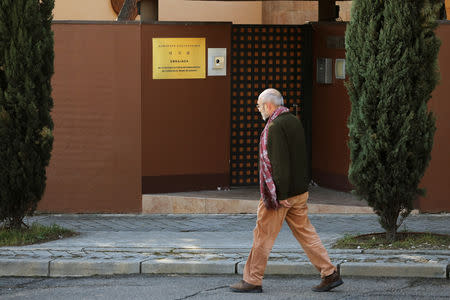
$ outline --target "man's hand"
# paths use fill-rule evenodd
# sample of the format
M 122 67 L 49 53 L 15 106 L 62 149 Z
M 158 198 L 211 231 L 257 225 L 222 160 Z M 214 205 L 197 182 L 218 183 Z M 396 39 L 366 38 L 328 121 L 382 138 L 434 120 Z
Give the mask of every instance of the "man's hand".
M 283 201 L 279 201 L 281 206 L 285 207 L 286 208 L 290 208 L 293 206 L 287 201 L 289 200 L 281 200 Z

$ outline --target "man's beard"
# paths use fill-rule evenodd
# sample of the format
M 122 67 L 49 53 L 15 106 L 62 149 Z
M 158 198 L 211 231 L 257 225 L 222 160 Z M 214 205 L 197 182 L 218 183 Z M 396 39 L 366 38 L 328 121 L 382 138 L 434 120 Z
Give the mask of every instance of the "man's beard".
M 260 112 L 263 120 L 265 121 L 269 118 L 268 114 L 264 112 Z

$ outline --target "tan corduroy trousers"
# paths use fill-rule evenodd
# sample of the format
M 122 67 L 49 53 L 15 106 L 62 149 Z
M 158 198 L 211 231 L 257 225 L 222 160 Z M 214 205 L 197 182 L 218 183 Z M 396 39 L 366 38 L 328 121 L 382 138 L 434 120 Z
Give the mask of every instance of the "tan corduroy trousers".
M 276 238 L 281 229 L 285 219 L 295 237 L 301 245 L 304 251 L 313 265 L 320 271 L 322 277 L 332 274 L 336 269 L 330 260 L 328 254 L 307 215 L 307 206 L 308 192 L 288 199 L 288 202 L 293 206 L 290 208 L 281 207 L 276 210 L 266 208 L 262 200 L 260 200 L 257 213 L 257 222 L 254 231 L 254 236 L 253 245 L 244 269 L 243 280 L 254 285 L 262 285 L 262 281 L 264 273 L 270 253 Z

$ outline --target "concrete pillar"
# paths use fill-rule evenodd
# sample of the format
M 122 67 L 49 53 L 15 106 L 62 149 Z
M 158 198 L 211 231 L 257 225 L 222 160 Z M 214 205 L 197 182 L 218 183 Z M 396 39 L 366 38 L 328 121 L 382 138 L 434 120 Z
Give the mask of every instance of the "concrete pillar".
M 140 9 L 141 21 L 147 22 L 151 22 L 158 21 L 158 0 L 141 0 L 141 5 Z
M 319 21 L 335 21 L 336 17 L 336 1 L 334 0 L 319 0 Z

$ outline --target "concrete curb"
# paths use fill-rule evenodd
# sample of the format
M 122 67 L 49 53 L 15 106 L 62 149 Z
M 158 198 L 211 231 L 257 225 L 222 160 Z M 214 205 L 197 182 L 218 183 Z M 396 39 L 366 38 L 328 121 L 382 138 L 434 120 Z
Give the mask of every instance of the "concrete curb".
M 40 276 L 49 276 L 49 260 L 39 259 L 0 259 L 0 276 L 27 276 L 31 277 Z
M 97 260 L 87 259 L 74 260 L 64 259 L 60 259 L 49 262 L 49 277 L 77 277 L 99 275 L 107 275 L 130 274 L 140 274 L 140 262 L 138 261 Z
M 222 260 L 218 261 L 173 259 L 165 259 L 156 260 L 135 260 L 63 259 L 50 260 L 36 259 L 0 259 L 0 276 L 43 277 L 79 277 L 99 275 L 140 274 L 222 274 L 242 274 L 245 262 L 241 260 Z M 360 263 L 346 262 L 339 265 L 342 276 L 371 277 L 405 277 L 428 278 L 448 278 L 448 272 L 450 265 L 441 263 L 417 264 L 395 263 Z M 266 270 L 265 275 L 319 275 L 319 273 L 311 264 L 302 262 L 283 262 L 269 261 Z
M 413 264 L 415 265 L 396 263 L 342 263 L 340 266 L 342 276 L 353 276 L 376 277 L 409 277 L 432 278 L 447 278 L 447 264 Z
M 235 274 L 235 270 L 236 262 L 228 260 L 224 261 L 189 261 L 183 260 L 163 259 L 161 260 L 155 260 L 145 261 L 141 263 L 141 273 L 144 274 Z

